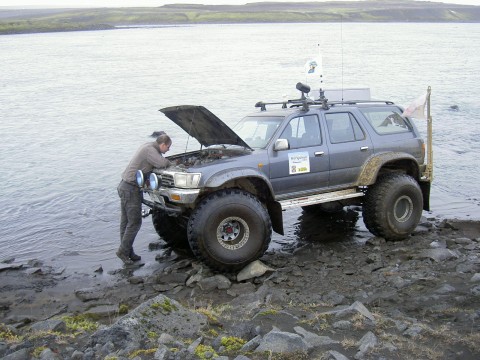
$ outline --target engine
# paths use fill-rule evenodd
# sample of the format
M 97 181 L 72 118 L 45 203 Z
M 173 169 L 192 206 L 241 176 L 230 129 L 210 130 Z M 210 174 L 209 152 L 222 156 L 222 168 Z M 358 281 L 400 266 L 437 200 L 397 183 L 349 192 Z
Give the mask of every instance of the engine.
M 228 149 L 221 147 L 223 148 L 210 148 L 188 153 L 177 155 L 170 156 L 168 159 L 177 166 L 181 168 L 189 168 L 193 166 L 197 166 L 209 163 L 217 160 L 229 158 L 246 154 L 250 152 L 249 150 L 239 149 Z

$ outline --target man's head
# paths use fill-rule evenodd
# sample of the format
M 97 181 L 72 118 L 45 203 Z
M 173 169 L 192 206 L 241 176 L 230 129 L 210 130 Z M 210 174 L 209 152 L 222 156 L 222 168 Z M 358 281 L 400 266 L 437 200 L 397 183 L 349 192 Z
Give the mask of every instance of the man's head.
M 158 136 L 156 140 L 156 141 L 159 146 L 160 151 L 163 155 L 164 154 L 169 150 L 172 143 L 172 141 L 170 137 L 166 134 L 161 134 L 163 135 Z

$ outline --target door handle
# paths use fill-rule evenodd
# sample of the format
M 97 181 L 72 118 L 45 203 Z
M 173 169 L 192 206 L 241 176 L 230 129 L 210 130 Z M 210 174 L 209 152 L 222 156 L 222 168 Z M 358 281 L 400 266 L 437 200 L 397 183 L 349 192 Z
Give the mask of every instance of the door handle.
M 364 146 L 359 149 L 362 151 L 366 151 L 370 148 L 368 146 Z
M 324 154 L 324 152 L 322 151 L 318 151 L 320 152 L 315 152 L 314 155 L 317 156 L 323 156 Z

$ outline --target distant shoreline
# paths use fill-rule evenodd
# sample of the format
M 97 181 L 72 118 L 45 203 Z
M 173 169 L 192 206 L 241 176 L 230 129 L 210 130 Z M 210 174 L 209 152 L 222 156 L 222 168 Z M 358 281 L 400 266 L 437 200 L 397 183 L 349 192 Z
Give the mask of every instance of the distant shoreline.
M 277 23 L 320 23 L 341 22 L 376 23 L 480 23 L 480 6 L 450 4 L 403 0 L 393 0 L 388 2 L 376 1 L 348 2 L 334 2 L 276 3 L 272 2 L 250 3 L 243 5 L 197 5 L 187 4 L 167 5 L 150 8 L 104 8 L 60 9 L 56 8 L 32 9 L 24 9 L 0 8 L 0 35 L 51 32 L 109 30 L 128 27 L 151 26 L 174 26 L 206 24 Z

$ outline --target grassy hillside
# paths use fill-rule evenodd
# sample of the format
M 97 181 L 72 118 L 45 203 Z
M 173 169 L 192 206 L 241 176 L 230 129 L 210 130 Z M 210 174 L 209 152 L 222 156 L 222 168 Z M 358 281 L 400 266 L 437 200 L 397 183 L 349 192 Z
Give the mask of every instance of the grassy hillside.
M 243 5 L 219 5 L 215 6 L 182 4 L 178 5 L 168 5 L 152 8 L 111 8 L 50 10 L 46 9 L 22 11 L 18 10 L 0 10 L 0 34 L 58 31 L 93 30 L 113 29 L 118 26 L 224 23 L 335 22 L 341 21 L 346 22 L 480 22 L 480 6 L 471 6 L 403 0 L 348 2 L 320 2 L 286 3 L 262 2 Z

